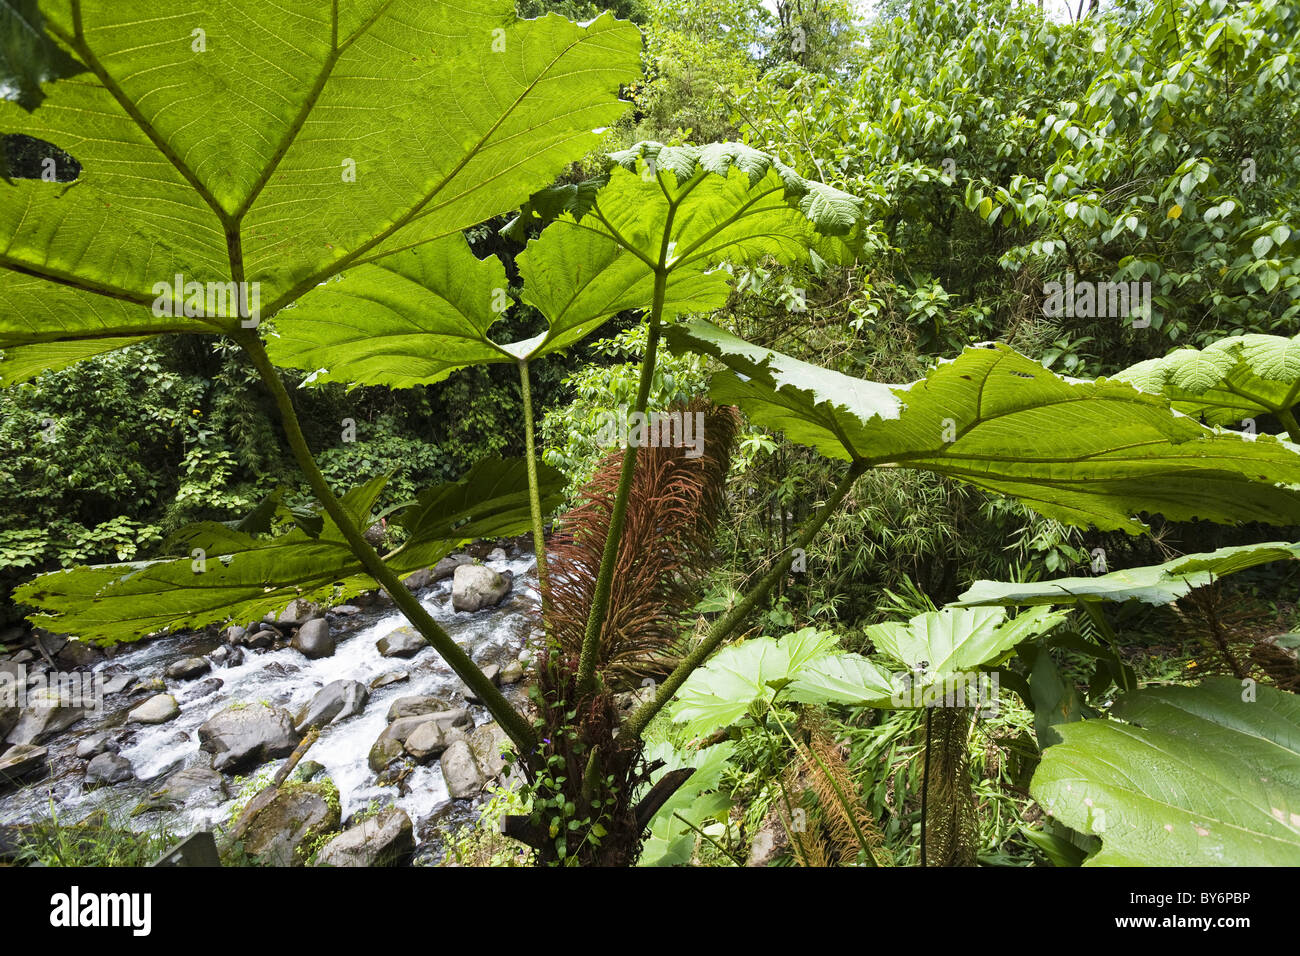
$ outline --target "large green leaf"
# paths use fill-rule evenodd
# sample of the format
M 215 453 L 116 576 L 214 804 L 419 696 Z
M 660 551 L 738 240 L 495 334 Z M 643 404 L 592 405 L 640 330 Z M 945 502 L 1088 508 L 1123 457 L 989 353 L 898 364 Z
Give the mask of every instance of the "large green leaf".
M 855 198 L 799 177 L 771 157 L 740 144 L 670 147 L 648 142 L 613 156 L 616 163 L 604 185 L 547 190 L 552 221 L 518 256 L 523 301 L 538 310 L 548 323 L 545 333 L 523 341 L 500 345 L 488 338 L 488 328 L 506 305 L 504 268 L 494 259 L 478 263 L 459 240 L 378 258 L 307 294 L 294 309 L 281 313 L 271 354 L 278 363 L 311 371 L 326 369 L 321 377 L 398 387 L 436 381 L 463 365 L 533 359 L 573 345 L 618 312 L 652 307 L 657 273 L 664 274 L 663 316 L 713 311 L 727 302 L 732 276 L 717 266 L 768 257 L 787 264 L 809 261 L 813 248 L 831 241 L 846 255 L 844 242 L 827 237 L 850 232 L 861 220 L 861 203 Z
M 280 313 L 267 347 L 272 360 L 278 365 L 317 372 L 316 381 L 335 380 L 400 387 L 437 382 L 458 368 L 479 363 L 514 361 L 514 357 L 487 337 L 488 330 L 504 310 L 507 283 L 504 265 L 495 256 L 478 261 L 460 233 L 349 270 L 310 291 L 291 308 Z
M 1266 334 L 1247 334 L 1220 339 L 1203 349 L 1180 349 L 1162 358 L 1144 361 L 1120 372 L 1114 377 L 1144 391 L 1165 396 L 1179 410 L 1215 425 L 1237 425 L 1257 415 L 1288 411 L 1300 398 L 1300 339 Z
M 763 637 L 745 641 L 720 650 L 705 665 L 691 674 L 677 693 L 670 711 L 673 721 L 684 724 L 687 732 L 698 737 L 740 721 L 754 706 L 766 706 L 782 693 L 789 699 L 819 702 L 865 703 L 864 697 L 881 707 L 893 692 L 889 676 L 867 661 L 857 657 L 851 666 L 827 664 L 829 658 L 840 656 L 835 636 L 810 627 L 777 639 Z M 843 696 L 836 696 L 837 685 Z
M 1083 602 L 1136 600 L 1155 605 L 1170 603 L 1188 594 L 1192 589 L 1212 583 L 1219 577 L 1272 561 L 1300 559 L 1300 543 L 1269 542 L 1261 544 L 1225 547 L 1212 552 L 1187 555 L 1158 565 L 1116 571 L 1093 577 L 1070 577 L 1031 583 L 979 581 L 960 596 L 957 606 L 1004 605 L 1062 605 Z
M 904 666 L 909 671 L 922 674 L 921 684 L 941 682 L 951 676 L 1002 663 L 1020 642 L 1043 633 L 1060 623 L 1068 613 L 1039 609 L 1023 613 L 1008 621 L 1003 608 L 946 608 L 918 615 L 905 622 L 887 622 L 867 627 L 866 633 L 880 653 Z
M 1250 436 L 1208 428 L 1170 409 L 1166 400 L 1115 381 L 1088 382 L 1062 378 L 1004 345 L 968 348 L 955 360 L 943 362 L 916 384 L 892 387 L 825 370 L 752 345 L 701 319 L 670 326 L 666 335 L 674 348 L 712 355 L 726 366 L 712 379 L 714 400 L 741 406 L 755 423 L 784 431 L 790 439 L 814 447 L 823 454 L 868 465 L 918 468 L 963 480 L 993 492 L 1014 496 L 1044 515 L 1072 524 L 1137 533 L 1147 528 L 1137 514 L 1160 513 L 1173 520 L 1258 521 L 1273 524 L 1300 523 L 1300 449 L 1266 435 Z
M 695 771 L 659 809 L 649 823 L 650 834 L 643 846 L 638 862 L 638 866 L 672 866 L 689 864 L 697 841 L 696 829 L 701 829 L 713 819 L 726 814 L 731 802 L 718 788 L 723 773 L 734 750 L 733 743 L 724 742 L 704 749 L 682 754 L 664 742 L 647 748 L 646 759 L 652 763 L 662 761 L 663 766 L 651 776 L 651 784 L 670 771 L 691 766 Z
M 1031 784 L 1031 793 L 1054 818 L 1075 829 L 1101 837 L 1102 849 L 1086 865 L 1190 866 L 1195 865 L 1300 865 L 1300 697 L 1268 687 L 1256 687 L 1253 700 L 1234 679 L 1216 678 L 1201 686 L 1147 689 L 1124 695 L 1113 710 L 1120 720 L 1089 720 L 1057 726 L 1063 742 L 1047 748 Z
M 253 0 L 217 0 L 197 7 L 172 0 L 46 0 L 41 4 L 50 34 L 87 69 L 76 77 L 46 84 L 44 101 L 29 115 L 17 103 L 0 102 L 0 129 L 21 131 L 67 151 L 83 169 L 75 184 L 26 179 L 0 183 L 0 350 L 49 340 L 118 339 L 161 332 L 153 307 L 157 282 L 256 282 L 265 318 L 332 275 L 435 240 L 518 206 L 571 162 L 588 152 L 627 105 L 615 96 L 620 85 L 640 75 L 638 31 L 606 14 L 583 27 L 553 15 L 518 21 L 511 0 L 483 0 L 469 5 L 431 0 L 296 0 L 272 6 Z M 194 332 L 238 329 L 238 314 L 205 307 L 182 324 Z M 25 308 L 33 276 L 51 290 L 46 309 L 34 314 Z
M 301 526 L 272 538 L 211 521 L 189 526 L 169 541 L 180 557 L 122 565 L 82 567 L 42 575 L 17 590 L 14 599 L 41 609 L 32 619 L 37 625 L 104 645 L 164 630 L 190 629 L 228 620 L 247 621 L 279 609 L 293 598 L 346 597 L 375 586 L 331 519 L 322 517 L 319 531 Z M 384 557 L 397 574 L 409 574 L 444 557 L 465 540 L 519 534 L 531 527 L 526 468 L 522 462 L 490 459 L 480 463 L 458 481 L 427 490 L 397 518 L 411 535 L 403 545 Z M 344 507 L 357 525 L 370 526 L 372 508 L 386 481 L 382 476 L 354 489 L 342 498 Z M 558 472 L 543 464 L 539 478 L 544 507 L 556 507 L 564 480 Z
M 656 270 L 667 274 L 664 316 L 715 310 L 726 303 L 730 276 L 713 270 L 722 263 L 743 264 L 765 256 L 787 265 L 806 262 L 828 236 L 849 236 L 862 222 L 862 202 L 858 198 L 801 177 L 769 155 L 737 143 L 671 147 L 647 141 L 615 155 L 609 182 L 591 198 L 574 191 L 579 210 L 559 216 L 518 258 L 525 284 L 523 298 L 546 316 L 550 329 L 533 351 L 537 356 L 569 345 L 620 310 L 651 305 Z M 842 242 L 836 242 L 842 259 L 848 255 Z

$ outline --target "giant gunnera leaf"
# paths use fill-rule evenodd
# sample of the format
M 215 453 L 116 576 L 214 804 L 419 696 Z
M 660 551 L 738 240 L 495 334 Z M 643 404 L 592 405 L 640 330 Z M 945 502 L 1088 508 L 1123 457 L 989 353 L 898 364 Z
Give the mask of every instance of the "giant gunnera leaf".
M 1221 339 L 1201 349 L 1180 349 L 1162 358 L 1147 360 L 1122 371 L 1114 377 L 1142 390 L 1166 396 L 1178 410 L 1202 419 L 1210 424 L 1235 426 L 1260 414 L 1286 415 L 1300 399 L 1300 339 L 1266 334 L 1246 334 Z
M 665 334 L 673 348 L 712 355 L 725 367 L 713 377 L 711 393 L 716 401 L 739 405 L 755 423 L 778 430 L 826 455 L 874 467 L 909 467 L 949 476 L 997 493 L 1016 497 L 1041 514 L 1070 524 L 1137 533 L 1147 528 L 1137 515 L 1156 512 L 1170 519 L 1293 524 L 1300 522 L 1300 448 L 1266 435 L 1246 435 L 1209 428 L 1171 409 L 1167 400 L 1116 381 L 1082 381 L 1062 378 L 1003 344 L 967 348 L 954 360 L 940 362 L 922 381 L 892 387 L 820 368 L 750 344 L 706 321 L 694 319 L 670 327 Z
M 1253 687 L 1228 678 L 1214 678 L 1197 687 L 1150 688 L 1123 695 L 1111 712 L 1116 719 L 1087 720 L 1056 726 L 1064 741 L 1045 749 L 1029 791 L 1051 816 L 1078 831 L 1099 836 L 1103 846 L 1084 865 L 1160 866 L 1300 866 L 1300 697 L 1265 686 Z
M 592 148 L 626 108 L 617 91 L 641 75 L 639 32 L 608 14 L 582 26 L 554 15 L 520 21 L 510 0 L 453 3 L 442 0 L 207 0 L 41 0 L 46 33 L 80 69 L 44 85 L 40 104 L 29 114 L 16 102 L 0 102 L 0 130 L 28 135 L 73 156 L 81 171 L 70 183 L 63 169 L 46 178 L 15 178 L 0 182 L 0 373 L 5 383 L 51 368 L 161 332 L 241 332 L 345 270 L 401 255 L 515 208 Z
M 306 521 L 278 536 L 247 531 L 255 522 L 235 527 L 207 521 L 183 529 L 170 540 L 177 557 L 129 564 L 73 568 L 41 575 L 15 591 L 15 600 L 39 608 L 33 623 L 95 643 L 108 644 L 166 630 L 194 629 L 218 622 L 255 620 L 295 599 L 344 598 L 375 586 L 335 524 L 325 515 L 313 526 Z M 522 534 L 531 526 L 526 469 L 523 462 L 487 459 L 458 480 L 429 489 L 396 516 L 409 538 L 383 558 L 390 568 L 403 576 L 438 561 L 466 540 Z M 341 501 L 353 521 L 363 528 L 370 525 L 372 508 L 387 481 L 382 476 L 351 490 Z M 538 483 L 545 509 L 559 505 L 563 479 L 558 471 L 541 464 Z
M 724 648 L 688 677 L 670 705 L 671 718 L 691 734 L 700 737 L 737 722 L 756 710 L 763 710 L 780 696 L 786 700 L 807 703 L 836 703 L 887 706 L 895 690 L 889 674 L 861 656 L 840 652 L 835 635 L 809 627 L 780 638 L 759 637 Z
M 650 310 L 656 303 L 656 277 L 663 283 L 658 302 L 663 317 L 716 310 L 727 302 L 732 278 L 720 265 L 746 263 L 762 256 L 786 264 L 808 262 L 816 249 L 845 259 L 852 234 L 862 223 L 860 199 L 800 177 L 771 156 L 740 144 L 670 147 L 647 142 L 612 157 L 614 165 L 604 185 L 550 191 L 563 198 L 553 210 L 554 220 L 517 256 L 523 283 L 522 300 L 544 316 L 548 330 L 532 339 L 499 344 L 488 336 L 490 327 L 509 306 L 504 268 L 497 259 L 476 260 L 460 236 L 370 259 L 304 295 L 295 308 L 281 313 L 268 349 L 275 363 L 318 373 L 318 378 L 402 387 L 435 382 L 465 365 L 534 359 L 572 345 L 624 310 Z
M 1158 565 L 1119 570 L 1091 577 L 1069 577 L 1029 583 L 979 581 L 960 596 L 957 606 L 1004 605 L 1060 605 L 1084 602 L 1136 600 L 1155 605 L 1172 603 L 1192 590 L 1212 583 L 1220 577 L 1272 561 L 1300 559 L 1300 543 L 1269 542 L 1261 544 L 1225 547 L 1212 552 L 1186 555 Z

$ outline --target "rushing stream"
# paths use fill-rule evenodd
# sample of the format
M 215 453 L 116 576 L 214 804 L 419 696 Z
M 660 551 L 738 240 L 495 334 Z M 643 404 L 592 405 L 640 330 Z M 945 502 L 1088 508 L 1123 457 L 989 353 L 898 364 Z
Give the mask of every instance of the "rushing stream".
M 76 822 L 98 809 L 106 810 L 114 821 L 142 830 L 163 826 L 180 835 L 230 819 L 242 786 L 228 777 L 229 798 L 219 803 L 130 815 L 166 776 L 187 765 L 209 766 L 210 755 L 199 751 L 198 728 L 214 714 L 235 702 L 283 707 L 296 716 L 326 683 L 354 679 L 368 686 L 378 678 L 406 671 L 410 678 L 373 689 L 364 712 L 327 726 L 304 759 L 320 763 L 340 791 L 342 819 L 374 802 L 399 805 L 416 825 L 417 840 L 427 839 L 432 821 L 441 816 L 465 817 L 465 805 L 453 807 L 437 759 L 417 768 L 398 786 L 379 786 L 367 762 L 370 749 L 387 724 L 386 714 L 395 698 L 431 694 L 464 706 L 461 681 L 431 647 L 408 659 L 382 657 L 375 642 L 408 622 L 391 604 L 366 608 L 351 616 L 327 616 L 338 645 L 333 656 L 311 661 L 292 648 L 254 652 L 246 648 L 242 665 L 213 669 L 195 681 L 164 681 L 182 709 L 179 718 L 154 726 L 126 723 L 127 712 L 156 691 L 110 697 L 102 713 L 92 714 L 46 742 L 53 771 L 47 778 L 0 796 L 0 823 L 20 823 L 55 815 L 61 824 Z M 503 665 L 519 656 L 530 633 L 529 609 L 535 597 L 535 566 L 532 554 L 484 562 L 490 569 L 514 573 L 513 590 L 498 607 L 473 613 L 455 612 L 451 605 L 451 578 L 435 584 L 420 595 L 422 603 L 477 663 Z M 166 666 L 182 658 L 207 655 L 224 642 L 211 632 L 180 633 L 132 647 L 97 665 L 96 669 L 126 670 L 144 682 L 163 678 Z M 79 743 L 94 734 L 111 731 L 138 779 L 86 792 L 83 783 L 85 762 L 74 755 Z M 483 707 L 470 707 L 476 725 L 490 720 Z M 522 697 L 522 687 L 506 688 L 507 696 Z M 213 677 L 223 684 L 213 692 Z

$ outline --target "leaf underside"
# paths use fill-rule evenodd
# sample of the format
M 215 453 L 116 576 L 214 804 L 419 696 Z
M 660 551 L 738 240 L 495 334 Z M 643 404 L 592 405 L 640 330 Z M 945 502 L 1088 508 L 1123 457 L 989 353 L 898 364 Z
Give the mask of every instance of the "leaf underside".
M 910 385 L 892 387 L 821 369 L 749 344 L 701 319 L 670 326 L 666 334 L 673 348 L 710 354 L 725 365 L 713 378 L 711 393 L 716 402 L 740 405 L 754 423 L 783 431 L 789 439 L 815 448 L 824 455 L 878 467 L 909 467 L 944 475 L 1019 499 L 1043 515 L 1069 524 L 1137 533 L 1148 528 L 1136 515 L 1155 512 L 1177 522 L 1199 518 L 1225 523 L 1255 521 L 1273 524 L 1300 523 L 1300 455 L 1295 447 L 1266 435 L 1250 436 L 1208 428 L 1170 409 L 1167 400 L 1115 381 L 1086 382 L 1064 379 L 1004 345 L 967 348 L 958 358 L 938 364 L 925 378 Z

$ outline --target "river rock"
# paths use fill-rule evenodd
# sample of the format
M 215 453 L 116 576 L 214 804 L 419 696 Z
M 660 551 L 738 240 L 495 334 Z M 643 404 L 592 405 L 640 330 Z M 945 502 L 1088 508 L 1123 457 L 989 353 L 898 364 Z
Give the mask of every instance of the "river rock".
M 209 656 L 212 663 L 218 667 L 224 668 L 237 667 L 244 663 L 245 657 L 242 649 L 238 647 L 229 645 L 222 645 L 214 650 Z
M 186 696 L 186 702 L 200 699 L 208 696 L 220 690 L 224 685 L 224 681 L 219 678 L 208 678 L 191 686 L 190 692 Z
M 322 618 L 315 618 L 302 625 L 294 635 L 291 646 L 311 660 L 333 656 L 336 646 L 327 621 Z
M 462 729 L 437 720 L 430 720 L 420 724 L 408 736 L 404 745 L 405 751 L 420 762 L 424 762 L 443 753 L 454 741 L 466 739 Z
M 499 685 L 509 685 L 517 683 L 523 680 L 525 673 L 524 665 L 518 659 L 508 662 L 501 670 L 499 676 Z
M 115 784 L 134 779 L 134 772 L 131 763 L 125 758 L 116 753 L 104 752 L 94 757 L 87 766 L 85 773 L 85 786 L 88 791 L 102 786 Z
M 138 678 L 134 675 L 124 671 L 118 671 L 110 672 L 106 671 L 101 673 L 103 678 L 103 690 L 106 695 L 129 693 L 139 682 Z
M 242 641 L 242 645 L 254 650 L 266 649 L 282 638 L 281 632 L 268 627 L 257 630 L 255 633 L 245 635 Z
M 404 579 L 403 583 L 407 589 L 414 593 L 424 589 L 429 586 L 432 581 L 432 568 L 422 568 L 409 575 Z
M 194 656 L 178 660 L 167 666 L 165 673 L 166 678 L 173 680 L 191 680 L 210 672 L 211 666 L 206 658 Z
M 180 715 L 180 709 L 174 697 L 169 694 L 159 694 L 150 698 L 130 711 L 127 717 L 127 723 L 161 724 L 174 719 Z
M 50 657 L 56 657 L 70 641 L 68 635 L 54 634 L 38 628 L 33 630 L 36 644 Z
M 378 676 L 371 681 L 369 686 L 371 690 L 376 690 L 389 685 L 408 681 L 410 676 L 409 671 L 400 669 Z
M 105 658 L 104 650 L 80 640 L 71 640 L 59 651 L 55 661 L 62 667 L 69 669 L 89 667 Z
M 335 615 L 345 617 L 351 617 L 362 613 L 362 609 L 356 605 L 350 604 L 339 605 L 331 609 L 330 612 Z
M 105 752 L 117 753 L 121 746 L 114 741 L 111 735 L 107 733 L 96 734 L 81 741 L 76 749 L 75 754 L 79 759 L 89 760 Z
M 352 867 L 372 867 L 396 865 L 413 852 L 415 845 L 411 820 L 404 810 L 397 807 L 389 807 L 335 837 L 320 850 L 314 863 L 319 866 Z
M 320 613 L 318 605 L 303 599 L 299 598 L 293 600 L 289 604 L 274 622 L 281 626 L 290 627 L 304 624 Z
M 16 707 L 0 707 L 0 751 L 3 751 L 6 745 L 5 742 L 9 734 L 17 724 L 20 717 L 20 710 Z
M 454 709 L 452 704 L 442 698 L 424 695 L 419 696 L 405 696 L 396 699 L 390 707 L 387 716 L 387 721 L 391 723 L 401 718 L 435 713 Z
M 309 847 L 321 837 L 337 829 L 341 820 L 337 792 L 327 782 L 298 784 L 281 788 L 253 815 L 244 832 L 243 850 L 264 865 L 296 867 L 304 865 Z
M 440 764 L 445 782 L 451 797 L 457 799 L 473 797 L 482 791 L 484 783 L 483 774 L 476 762 L 468 742 L 464 740 L 455 740 L 441 755 Z
M 326 770 L 325 766 L 313 760 L 303 760 L 296 767 L 290 779 L 300 782 L 308 782 Z
M 408 658 L 413 656 L 428 646 L 423 636 L 408 626 L 401 626 L 379 640 L 376 645 L 379 652 L 383 657 L 399 657 Z
M 481 565 L 464 564 L 456 569 L 453 577 L 452 604 L 456 611 L 473 612 L 499 604 L 511 590 L 513 578 L 510 572 L 499 573 Z
M 486 778 L 491 779 L 498 777 L 506 768 L 506 758 L 501 751 L 513 749 L 513 745 L 504 730 L 495 722 L 490 722 L 474 729 L 469 735 L 468 742 L 476 763 Z
M 294 729 L 294 722 L 288 712 L 280 708 L 262 704 L 234 704 L 214 715 L 199 728 L 200 749 L 214 755 L 213 768 L 219 771 L 234 773 L 255 767 L 270 760 L 287 756 L 295 749 L 300 738 Z
M 466 709 L 460 709 L 436 713 L 402 717 L 390 723 L 380 735 L 371 749 L 368 758 L 368 764 L 374 772 L 379 773 L 395 758 L 405 753 L 405 742 L 421 723 L 435 722 L 448 730 L 453 727 L 465 728 L 472 725 L 472 717 Z
M 361 713 L 368 702 L 369 692 L 365 685 L 353 680 L 338 680 L 328 684 L 315 695 L 312 700 L 298 715 L 295 726 L 297 732 L 302 734 L 312 727 L 323 727 Z
M 230 625 L 221 632 L 222 638 L 230 645 L 238 645 L 242 644 L 247 636 L 248 632 L 247 628 L 241 625 Z
M 472 559 L 469 555 L 460 554 L 446 557 L 440 560 L 430 569 L 431 575 L 431 583 L 436 583 L 451 577 L 455 574 L 456 569 L 462 565 L 472 563 Z
M 185 806 L 215 806 L 229 799 L 229 793 L 224 776 L 215 770 L 202 766 L 193 766 L 176 771 L 166 779 L 160 789 L 151 794 L 135 812 L 139 813 L 149 810 L 174 809 Z
M 59 691 L 48 688 L 42 688 L 29 694 L 27 698 L 31 706 L 20 709 L 18 719 L 6 738 L 10 744 L 39 744 L 79 722 L 87 712 L 87 708 L 61 704 Z
M 0 792 L 3 792 L 10 787 L 46 768 L 47 764 L 48 751 L 46 747 L 26 744 L 20 744 L 0 753 Z

